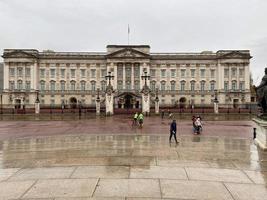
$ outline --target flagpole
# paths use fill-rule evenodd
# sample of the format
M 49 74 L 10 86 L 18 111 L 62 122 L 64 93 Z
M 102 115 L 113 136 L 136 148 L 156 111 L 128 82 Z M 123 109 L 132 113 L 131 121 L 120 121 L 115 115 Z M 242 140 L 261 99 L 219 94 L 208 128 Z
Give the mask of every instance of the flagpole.
M 129 45 L 129 38 L 130 30 L 129 23 L 128 25 L 128 47 Z

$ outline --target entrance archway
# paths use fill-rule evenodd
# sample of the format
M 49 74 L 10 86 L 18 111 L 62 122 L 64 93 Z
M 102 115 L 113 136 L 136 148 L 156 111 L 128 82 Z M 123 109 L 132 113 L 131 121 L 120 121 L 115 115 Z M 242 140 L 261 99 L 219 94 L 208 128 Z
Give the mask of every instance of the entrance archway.
M 125 97 L 125 108 L 130 109 L 128 108 L 133 108 L 132 102 L 133 96 L 129 94 L 125 95 L 124 99 Z
M 186 103 L 186 98 L 185 97 L 181 97 L 179 100 L 179 102 L 180 108 L 184 108 Z
M 70 104 L 71 108 L 76 108 L 77 106 L 77 99 L 75 97 L 71 97 L 69 101 L 70 101 Z
M 21 109 L 21 99 L 15 99 L 15 109 Z

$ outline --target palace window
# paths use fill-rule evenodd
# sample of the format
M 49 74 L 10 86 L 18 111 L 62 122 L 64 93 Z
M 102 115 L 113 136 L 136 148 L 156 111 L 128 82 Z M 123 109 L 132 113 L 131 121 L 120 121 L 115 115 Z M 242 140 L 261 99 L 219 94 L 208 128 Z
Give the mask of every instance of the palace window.
M 75 75 L 76 71 L 75 69 L 71 69 L 71 78 L 75 78 L 76 74 Z
M 43 78 L 45 77 L 45 69 L 40 69 L 40 77 Z
M 195 81 L 191 81 L 190 86 L 191 84 L 191 91 L 195 91 Z
M 19 66 L 17 73 L 19 74 L 17 75 L 21 77 L 22 75 L 23 77 L 23 69 L 20 67 Z
M 61 75 L 61 78 L 65 78 L 65 69 L 61 69 L 60 71 Z
M 135 90 L 139 90 L 140 88 L 140 86 L 139 81 L 135 81 L 134 84 L 134 88 Z
M 239 76 L 243 77 L 244 75 L 244 69 L 239 69 Z
M 31 82 L 30 81 L 26 81 L 26 88 L 24 88 L 28 91 L 30 91 L 31 87 Z
M 15 89 L 14 85 L 14 81 L 9 81 L 9 88 L 10 90 L 14 90 Z
M 203 91 L 205 90 L 205 81 L 201 81 L 200 86 L 200 90 Z
M 156 82 L 155 81 L 151 81 L 150 83 L 150 87 L 152 91 L 155 91 L 156 87 Z
M 244 88 L 245 82 L 244 81 L 240 81 L 239 85 L 239 89 L 242 90 L 246 89 Z
M 122 90 L 123 88 L 123 82 L 122 81 L 118 81 L 117 84 L 117 86 L 118 90 Z
M 212 69 L 210 71 L 211 78 L 215 78 L 215 71 L 216 70 Z
M 86 87 L 86 82 L 85 81 L 81 81 L 80 84 L 81 85 L 80 89 L 81 91 L 85 91 Z
M 237 82 L 236 81 L 232 81 L 232 90 L 236 90 L 237 88 Z
M 205 78 L 205 71 L 206 73 L 205 69 L 201 69 L 200 72 L 201 78 Z
M 140 69 L 139 64 L 135 64 L 134 71 L 134 77 L 136 78 L 140 76 Z
M 65 91 L 65 81 L 61 81 L 60 83 L 60 87 L 61 91 Z
M 51 81 L 50 84 L 50 89 L 51 91 L 55 91 L 55 81 Z
M 96 83 L 97 82 L 93 81 L 91 83 L 91 90 L 94 91 L 96 90 Z
M 210 90 L 213 91 L 215 90 L 215 83 L 216 82 L 212 81 L 210 83 Z
M 103 81 L 101 83 L 101 90 L 104 91 L 106 90 L 106 83 L 107 82 Z
M 150 69 L 150 73 L 151 77 L 155 77 L 156 75 L 156 70 L 154 69 Z
M 50 78 L 55 78 L 55 69 L 50 69 Z
M 181 85 L 181 91 L 184 91 L 185 89 L 185 81 L 182 81 L 180 87 Z
M 185 77 L 186 70 L 185 69 L 181 69 L 181 77 Z
M 229 77 L 229 69 L 224 69 L 224 77 L 227 78 Z
M 102 69 L 101 72 L 101 77 L 105 77 L 107 74 L 107 70 L 106 69 Z
M 9 68 L 9 75 L 11 76 L 15 76 L 15 68 Z
M 126 77 L 131 77 L 131 67 L 127 67 L 125 68 L 126 72 Z
M 131 89 L 131 83 L 132 82 L 128 81 L 126 83 L 126 89 L 129 90 Z
M 25 75 L 26 73 L 26 77 L 30 77 L 31 75 L 31 68 L 26 68 Z
M 45 81 L 41 81 L 40 84 L 40 90 L 43 91 L 45 90 Z
M 91 78 L 95 78 L 96 76 L 96 70 L 95 69 L 91 69 Z
M 175 81 L 171 81 L 171 91 L 175 91 Z
M 161 84 L 161 90 L 164 91 L 165 91 L 165 81 L 162 81 Z
M 195 77 L 195 69 L 191 69 L 190 72 L 191 70 L 191 76 L 192 78 Z
M 161 77 L 166 77 L 166 69 L 162 69 L 161 72 Z
M 236 68 L 232 68 L 231 71 L 232 78 L 233 77 L 237 76 L 236 75 L 236 70 L 237 72 Z
M 71 81 L 71 89 L 73 92 L 76 88 L 76 82 L 75 81 Z
M 228 91 L 229 87 L 229 83 L 230 82 L 226 81 L 224 83 L 224 90 L 227 91 Z
M 86 70 L 84 69 L 80 69 L 80 74 L 82 78 L 85 78 L 86 76 Z
M 22 90 L 23 88 L 23 84 L 22 80 L 19 80 L 17 83 L 17 88 L 18 90 Z
M 171 69 L 171 77 L 174 78 L 176 77 L 176 70 L 175 69 Z

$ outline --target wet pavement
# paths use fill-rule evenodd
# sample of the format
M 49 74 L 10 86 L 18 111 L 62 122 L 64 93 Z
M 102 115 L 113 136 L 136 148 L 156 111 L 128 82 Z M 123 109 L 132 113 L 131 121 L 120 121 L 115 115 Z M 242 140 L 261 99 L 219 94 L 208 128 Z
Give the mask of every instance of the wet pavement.
M 252 122 L 248 121 L 204 121 L 204 132 L 200 135 L 191 135 L 191 120 L 178 120 L 179 144 L 168 142 L 169 119 L 162 120 L 158 117 L 145 118 L 145 128 L 131 127 L 131 118 L 115 116 L 111 118 L 70 121 L 0 121 L 0 199 L 25 200 L 102 200 L 106 199 L 127 200 L 156 200 L 160 199 L 215 200 L 267 200 L 267 153 L 257 148 L 251 138 Z

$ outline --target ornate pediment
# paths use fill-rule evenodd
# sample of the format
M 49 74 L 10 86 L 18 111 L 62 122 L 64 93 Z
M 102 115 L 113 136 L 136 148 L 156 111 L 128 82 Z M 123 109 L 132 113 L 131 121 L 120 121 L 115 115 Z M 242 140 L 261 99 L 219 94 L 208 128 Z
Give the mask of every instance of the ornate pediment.
M 26 52 L 22 50 L 13 50 L 15 51 L 8 52 L 4 52 L 3 58 L 38 58 L 38 55 L 37 55 L 33 53 Z
M 150 56 L 150 55 L 134 49 L 130 48 L 124 48 L 126 49 L 122 49 L 111 53 L 106 56 L 109 58 L 149 58 Z
M 243 53 L 239 51 L 233 51 L 228 53 L 227 53 L 219 56 L 220 59 L 250 59 L 251 57 L 249 53 Z

